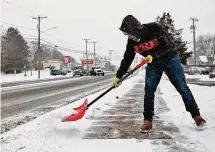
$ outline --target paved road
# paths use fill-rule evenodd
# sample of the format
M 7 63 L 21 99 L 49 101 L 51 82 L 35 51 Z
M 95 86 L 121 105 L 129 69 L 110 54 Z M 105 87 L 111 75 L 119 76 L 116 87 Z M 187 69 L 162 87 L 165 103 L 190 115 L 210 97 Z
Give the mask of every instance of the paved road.
M 15 83 L 10 86 L 6 85 L 1 88 L 1 116 L 2 118 L 6 118 L 10 116 L 12 116 L 31 110 L 35 109 L 41 106 L 42 105 L 47 105 L 51 103 L 54 103 L 63 99 L 83 93 L 83 92 L 91 90 L 91 88 L 99 86 L 103 86 L 109 84 L 110 84 L 112 78 L 114 77 L 115 73 L 108 73 L 104 76 L 98 76 L 94 77 L 88 76 L 74 78 L 70 78 L 54 80 L 50 80 L 31 81 L 30 83 L 26 84 L 26 82 L 19 83 Z
M 70 79 L 74 78 L 74 79 L 80 76 L 72 77 L 72 75 L 69 76 L 65 76 L 59 77 L 53 76 L 53 78 L 49 78 L 37 80 L 31 80 L 21 81 L 7 82 L 3 82 L 1 83 L 1 87 L 7 87 L 21 85 L 27 84 L 31 84 L 41 82 L 46 82 L 60 80 Z M 108 73 L 112 73 L 110 72 L 105 72 Z

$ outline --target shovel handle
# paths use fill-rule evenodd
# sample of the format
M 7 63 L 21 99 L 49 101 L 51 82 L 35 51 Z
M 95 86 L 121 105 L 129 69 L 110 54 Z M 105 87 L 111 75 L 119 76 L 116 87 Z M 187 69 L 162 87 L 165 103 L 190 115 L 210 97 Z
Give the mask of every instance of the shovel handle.
M 132 70 L 122 78 L 118 81 L 119 83 L 123 81 L 137 70 L 145 64 L 147 63 L 151 63 L 152 61 L 152 56 L 150 55 L 145 58 L 147 59 L 145 59 L 140 63 Z M 88 104 L 87 107 L 88 108 L 94 103 L 110 91 L 116 87 L 114 86 L 112 86 L 109 88 L 104 92 Z
M 152 57 L 153 56 L 149 55 L 145 58 L 147 59 L 145 59 L 140 63 L 137 65 L 136 66 L 134 69 L 129 72 L 129 73 L 119 80 L 119 83 L 126 79 L 128 77 L 141 67 L 145 64 L 147 63 L 151 63 L 152 61 Z

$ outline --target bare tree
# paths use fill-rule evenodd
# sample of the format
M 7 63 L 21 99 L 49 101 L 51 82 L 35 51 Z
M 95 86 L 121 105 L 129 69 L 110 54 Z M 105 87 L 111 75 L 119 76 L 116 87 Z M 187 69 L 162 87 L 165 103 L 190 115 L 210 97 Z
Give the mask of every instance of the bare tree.
M 198 55 L 204 55 L 208 57 L 209 61 L 209 62 L 213 62 L 215 57 L 214 58 L 215 52 L 215 34 L 213 35 L 207 34 L 209 35 L 201 35 L 197 38 L 197 42 L 196 43 Z

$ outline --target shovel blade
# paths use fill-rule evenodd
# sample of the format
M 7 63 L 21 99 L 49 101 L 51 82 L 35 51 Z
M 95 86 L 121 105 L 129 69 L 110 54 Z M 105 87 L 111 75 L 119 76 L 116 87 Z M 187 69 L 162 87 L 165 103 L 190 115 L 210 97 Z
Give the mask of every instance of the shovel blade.
M 65 117 L 61 120 L 61 122 L 65 122 L 76 121 L 80 119 L 84 116 L 87 109 L 87 105 L 88 101 L 89 100 L 85 99 L 85 102 L 80 106 L 76 108 L 72 108 L 77 111 L 77 112 Z

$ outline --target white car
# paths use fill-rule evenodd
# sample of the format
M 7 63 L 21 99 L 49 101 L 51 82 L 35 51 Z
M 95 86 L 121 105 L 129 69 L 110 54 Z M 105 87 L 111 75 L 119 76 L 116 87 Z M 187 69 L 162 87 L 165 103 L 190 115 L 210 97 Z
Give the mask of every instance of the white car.
M 200 68 L 198 67 L 190 67 L 188 73 L 190 75 L 202 74 L 202 72 Z
M 90 75 L 92 76 L 92 75 L 96 76 L 97 74 L 99 76 L 100 75 L 104 76 L 104 71 L 100 68 L 102 67 L 92 67 L 90 71 Z

